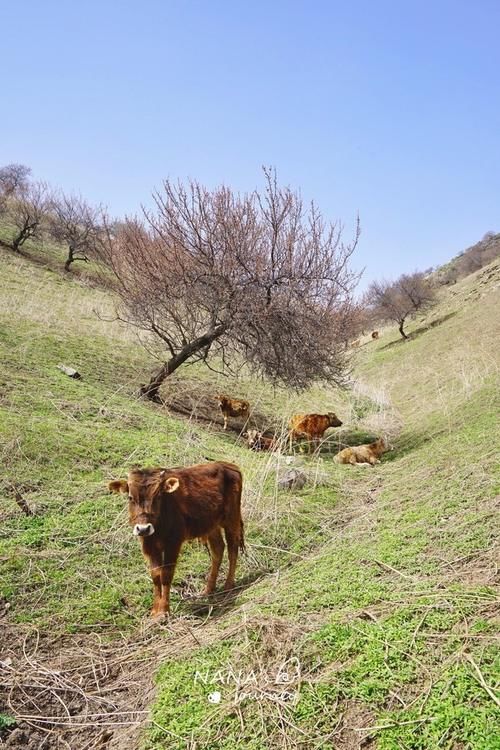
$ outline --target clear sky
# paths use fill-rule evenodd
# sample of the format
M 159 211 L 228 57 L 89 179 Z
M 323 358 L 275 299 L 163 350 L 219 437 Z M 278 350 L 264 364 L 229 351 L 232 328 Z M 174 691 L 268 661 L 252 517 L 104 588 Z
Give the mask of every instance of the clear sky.
M 116 215 L 135 212 L 164 177 L 198 179 L 211 187 L 223 182 L 241 191 L 262 185 L 260 165 L 276 165 L 281 181 L 301 189 L 304 199 L 314 198 L 326 217 L 344 221 L 347 239 L 359 211 L 363 233 L 355 264 L 366 269 L 364 281 L 442 263 L 490 230 L 500 231 L 500 0 L 330 0 L 288 1 L 192 0 L 100 0 L 26 0 L 16 3 L 0 0 L 1 68 L 0 165 L 16 161 L 32 166 L 35 176 L 106 206 Z

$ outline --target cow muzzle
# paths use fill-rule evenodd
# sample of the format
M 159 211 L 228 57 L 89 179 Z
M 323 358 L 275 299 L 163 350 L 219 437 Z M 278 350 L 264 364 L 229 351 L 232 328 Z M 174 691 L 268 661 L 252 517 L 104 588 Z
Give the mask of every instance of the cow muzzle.
M 148 523 L 146 524 L 136 524 L 133 528 L 133 535 L 141 537 L 145 537 L 154 534 L 155 529 L 152 523 Z

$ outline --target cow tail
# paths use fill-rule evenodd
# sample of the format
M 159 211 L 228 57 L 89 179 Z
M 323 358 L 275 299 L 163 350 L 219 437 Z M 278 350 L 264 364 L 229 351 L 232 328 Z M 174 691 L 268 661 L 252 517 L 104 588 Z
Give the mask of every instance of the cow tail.
M 244 525 L 242 520 L 240 518 L 240 529 L 239 548 L 241 553 L 245 553 L 246 551 L 244 533 Z

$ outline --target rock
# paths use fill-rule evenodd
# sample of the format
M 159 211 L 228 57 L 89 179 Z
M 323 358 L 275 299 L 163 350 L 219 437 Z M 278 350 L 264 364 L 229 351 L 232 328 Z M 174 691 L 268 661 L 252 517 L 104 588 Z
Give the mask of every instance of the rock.
M 63 373 L 74 379 L 81 379 L 81 374 L 75 369 L 62 364 L 58 364 L 60 365 L 57 365 L 57 369 L 61 370 Z
M 278 486 L 282 489 L 297 489 L 299 490 L 303 488 L 307 482 L 307 476 L 304 472 L 297 469 L 289 469 L 278 481 Z

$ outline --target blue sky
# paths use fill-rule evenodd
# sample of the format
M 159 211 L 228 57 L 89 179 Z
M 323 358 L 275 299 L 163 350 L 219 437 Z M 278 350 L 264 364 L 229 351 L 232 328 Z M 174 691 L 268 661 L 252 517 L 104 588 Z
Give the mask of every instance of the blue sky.
M 0 119 L 0 165 L 15 161 L 30 165 L 37 177 L 106 205 L 115 214 L 134 213 L 164 177 L 198 179 L 211 187 L 223 182 L 243 191 L 261 185 L 261 164 L 276 165 L 281 181 L 301 189 L 304 198 L 315 200 L 327 218 L 343 220 L 348 238 L 359 211 L 363 233 L 354 265 L 366 268 L 364 282 L 442 263 L 490 230 L 500 231 L 500 2 L 460 0 L 315 2 L 167 1 L 120 2 L 113 0 L 76 2 L 25 0 L 19 4 L 0 2 L 2 38 L 2 111 Z

